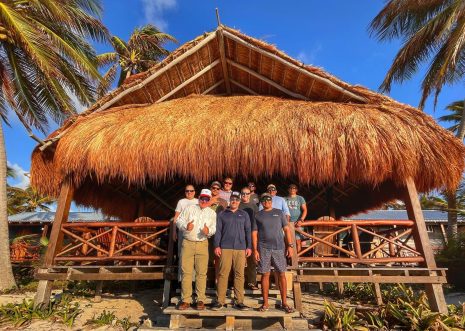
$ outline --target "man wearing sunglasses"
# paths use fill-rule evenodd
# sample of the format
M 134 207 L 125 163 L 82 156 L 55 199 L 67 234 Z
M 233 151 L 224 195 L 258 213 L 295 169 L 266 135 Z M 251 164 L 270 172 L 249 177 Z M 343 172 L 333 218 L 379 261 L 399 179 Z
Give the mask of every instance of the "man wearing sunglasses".
M 263 303 L 258 311 L 266 311 L 269 309 L 268 300 L 268 293 L 270 281 L 270 275 L 272 265 L 279 276 L 279 286 L 282 303 L 282 309 L 287 313 L 293 312 L 293 309 L 287 305 L 287 287 L 285 274 L 287 267 L 286 256 L 292 256 L 293 250 L 293 245 L 291 239 L 291 235 L 287 219 L 281 211 L 272 207 L 272 196 L 267 193 L 263 193 L 260 199 L 263 209 L 256 214 L 252 226 L 252 239 L 254 255 L 258 265 L 258 272 L 262 274 L 262 279 L 261 283 L 262 287 Z M 285 234 L 287 248 L 285 247 L 284 234 Z
M 250 197 L 250 201 L 254 203 L 258 206 L 259 204 L 259 197 L 257 193 L 256 192 L 256 186 L 254 182 L 248 182 L 248 187 L 251 193 Z
M 252 194 L 250 189 L 248 186 L 241 189 L 241 201 L 239 207 L 239 209 L 246 211 L 248 214 L 251 221 L 255 218 L 255 215 L 258 211 L 258 207 L 251 199 Z M 258 290 L 256 283 L 256 265 L 254 257 L 252 255 L 247 258 L 245 272 L 245 282 L 248 289 L 254 290 Z
M 220 197 L 228 202 L 228 206 L 229 204 L 230 197 L 232 192 L 233 182 L 232 178 L 228 177 L 226 177 L 223 181 L 223 188 L 220 192 Z
M 228 207 L 228 202 L 220 196 L 221 187 L 221 183 L 218 181 L 213 181 L 211 184 L 210 189 L 212 193 L 212 196 L 210 208 L 212 208 L 217 214 Z
M 289 184 L 288 191 L 289 195 L 285 199 L 291 214 L 290 219 L 291 222 L 294 222 L 296 228 L 301 226 L 299 225 L 305 220 L 307 213 L 307 208 L 305 199 L 301 196 L 297 195 L 298 191 L 298 187 L 294 184 Z M 296 242 L 296 246 L 297 252 L 300 252 L 302 248 L 302 240 L 305 240 L 305 237 L 300 234 L 300 233 L 295 232 Z M 307 230 L 305 227 L 303 230 Z
M 190 206 L 183 210 L 179 216 L 176 224 L 183 234 L 183 242 L 181 252 L 181 270 L 182 274 L 181 281 L 181 301 L 177 309 L 182 310 L 189 309 L 192 301 L 192 280 L 194 270 L 195 272 L 195 287 L 197 298 L 196 308 L 199 310 L 205 310 L 205 305 L 206 277 L 208 265 L 208 238 L 215 234 L 216 228 L 216 214 L 210 207 L 211 191 L 207 189 L 203 189 L 200 194 L 199 199 L 199 204 Z
M 173 222 L 175 225 L 179 216 L 183 210 L 192 205 L 198 204 L 198 200 L 195 196 L 195 189 L 193 185 L 187 185 L 184 192 L 185 194 L 185 198 L 179 200 L 176 206 L 175 213 L 173 218 Z M 178 280 L 181 281 L 181 250 L 183 237 L 181 233 L 178 234 L 177 231 L 173 231 L 173 240 L 176 241 L 179 237 L 177 250 L 178 254 L 177 253 L 178 259 Z
M 270 183 L 267 187 L 267 193 L 271 195 L 272 199 L 272 208 L 277 209 L 282 211 L 287 219 L 288 223 L 290 219 L 290 212 L 287 204 L 284 198 L 279 196 L 277 196 L 277 189 L 275 185 Z M 264 207 L 262 203 L 261 203 L 259 207 L 259 211 L 260 210 L 264 209 Z
M 251 225 L 249 216 L 247 212 L 239 209 L 241 198 L 240 192 L 232 192 L 230 199 L 230 207 L 217 215 L 217 226 L 214 241 L 215 251 L 215 255 L 219 257 L 219 267 L 217 289 L 217 302 L 211 306 L 213 310 L 219 310 L 224 308 L 229 275 L 232 267 L 234 270 L 234 289 L 235 303 L 234 308 L 242 310 L 250 309 L 244 303 L 244 271 L 246 258 L 251 255 Z

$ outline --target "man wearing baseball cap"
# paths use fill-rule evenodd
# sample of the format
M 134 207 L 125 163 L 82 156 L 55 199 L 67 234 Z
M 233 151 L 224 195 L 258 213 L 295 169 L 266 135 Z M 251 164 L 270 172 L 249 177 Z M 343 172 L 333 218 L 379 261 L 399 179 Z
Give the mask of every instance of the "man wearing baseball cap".
M 183 210 L 177 220 L 176 226 L 183 232 L 183 238 L 181 258 L 181 301 L 177 309 L 184 310 L 189 309 L 192 301 L 192 279 L 193 273 L 195 270 L 195 287 L 197 298 L 196 308 L 199 310 L 205 309 L 206 276 L 207 272 L 209 255 L 208 250 L 208 238 L 214 235 L 216 230 L 216 214 L 210 207 L 211 191 L 207 189 L 203 189 L 200 194 L 199 199 L 199 204 L 190 206 Z
M 285 199 L 287 204 L 290 212 L 290 221 L 294 223 L 296 228 L 301 226 L 299 225 L 305 220 L 307 213 L 307 208 L 305 199 L 301 196 L 297 195 L 298 189 L 297 185 L 293 184 L 289 184 L 288 191 L 289 195 Z M 296 246 L 297 252 L 300 252 L 302 248 L 302 240 L 305 239 L 301 234 L 296 232 L 295 234 L 296 238 Z
M 290 218 L 290 212 L 287 204 L 284 198 L 277 196 L 277 189 L 275 185 L 270 183 L 267 187 L 267 191 L 270 196 L 271 194 L 272 200 L 272 208 L 277 209 L 282 211 L 286 217 L 289 222 Z M 259 211 L 263 209 L 263 204 L 261 203 L 259 207 Z
M 213 310 L 219 310 L 223 308 L 225 304 L 226 293 L 229 275 L 232 267 L 234 270 L 234 296 L 236 300 L 234 307 L 241 310 L 246 310 L 250 309 L 244 303 L 244 271 L 246 258 L 251 255 L 251 224 L 249 216 L 246 211 L 239 209 L 239 205 L 241 201 L 241 196 L 239 192 L 232 192 L 230 199 L 230 208 L 225 210 L 218 214 L 217 219 L 215 238 L 214 243 L 215 253 L 219 258 L 219 267 L 217 289 L 217 301 L 212 307 Z
M 286 256 L 290 257 L 293 252 L 293 244 L 291 240 L 291 235 L 287 220 L 282 211 L 272 207 L 272 196 L 268 192 L 261 195 L 260 201 L 263 208 L 255 216 L 252 226 L 252 239 L 254 255 L 258 266 L 257 271 L 262 274 L 262 287 L 263 303 L 259 310 L 266 311 L 269 309 L 268 300 L 268 294 L 270 279 L 271 266 L 273 266 L 279 277 L 279 287 L 281 295 L 282 304 L 281 308 L 287 313 L 293 312 L 293 310 L 287 303 L 287 285 L 285 273 L 287 268 Z M 284 232 L 285 234 L 287 248 L 285 247 L 284 236 Z

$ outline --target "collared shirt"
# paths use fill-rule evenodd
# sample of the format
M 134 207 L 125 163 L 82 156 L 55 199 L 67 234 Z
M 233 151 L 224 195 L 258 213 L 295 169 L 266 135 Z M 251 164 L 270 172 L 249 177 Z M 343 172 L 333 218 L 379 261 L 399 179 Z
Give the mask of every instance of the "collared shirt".
M 287 216 L 290 216 L 290 212 L 287 203 L 284 198 L 283 198 L 279 196 L 272 196 L 272 208 L 280 210 Z M 260 211 L 263 210 L 263 206 L 264 205 L 260 204 L 259 209 Z
M 198 203 L 198 199 L 196 198 L 190 199 L 184 198 L 180 200 L 179 200 L 176 207 L 175 211 L 180 213 L 186 208 L 191 205 L 199 204 Z
M 179 216 L 177 220 L 176 225 L 178 229 L 182 230 L 183 238 L 192 241 L 203 241 L 215 234 L 216 230 L 216 214 L 211 208 L 207 207 L 202 209 L 199 205 L 191 205 L 183 210 Z M 202 230 L 205 224 L 209 230 L 208 236 L 205 236 Z M 192 221 L 194 226 L 191 231 L 187 231 L 187 224 Z
M 214 241 L 214 248 L 219 247 L 223 249 L 229 249 L 240 250 L 251 249 L 252 245 L 251 240 L 251 221 L 247 212 L 239 209 L 234 212 L 229 209 L 226 209 L 218 214 L 217 219 L 216 230 Z

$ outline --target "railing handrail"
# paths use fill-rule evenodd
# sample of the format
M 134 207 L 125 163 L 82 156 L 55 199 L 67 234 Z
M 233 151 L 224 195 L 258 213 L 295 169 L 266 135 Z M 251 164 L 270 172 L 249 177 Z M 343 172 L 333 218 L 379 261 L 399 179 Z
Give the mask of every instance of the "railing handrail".
M 142 222 L 120 222 L 114 221 L 116 222 L 80 222 L 66 223 L 62 224 L 62 228 L 86 227 L 111 227 L 115 226 L 120 227 L 156 227 L 169 226 L 170 221 L 164 221 Z
M 354 224 L 358 226 L 391 226 L 395 225 L 404 226 L 413 226 L 415 221 L 409 220 L 342 220 L 344 221 L 338 220 L 331 221 L 325 220 L 305 220 L 307 221 L 301 222 L 301 226 L 346 226 Z

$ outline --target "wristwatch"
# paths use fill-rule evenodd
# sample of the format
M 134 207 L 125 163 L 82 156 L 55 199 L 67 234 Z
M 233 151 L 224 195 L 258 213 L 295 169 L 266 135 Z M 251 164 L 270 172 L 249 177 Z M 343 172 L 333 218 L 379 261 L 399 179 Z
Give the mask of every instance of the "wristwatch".
M 288 244 L 288 247 L 294 248 L 294 244 L 293 243 L 289 243 L 291 244 Z

